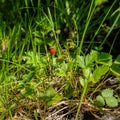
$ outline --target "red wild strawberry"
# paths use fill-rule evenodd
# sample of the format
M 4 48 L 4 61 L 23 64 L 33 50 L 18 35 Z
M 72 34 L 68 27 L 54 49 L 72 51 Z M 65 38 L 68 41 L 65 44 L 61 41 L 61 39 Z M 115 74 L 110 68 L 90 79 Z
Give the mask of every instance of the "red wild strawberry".
M 55 54 L 55 50 L 54 47 L 51 47 L 50 50 L 50 54 L 53 55 Z

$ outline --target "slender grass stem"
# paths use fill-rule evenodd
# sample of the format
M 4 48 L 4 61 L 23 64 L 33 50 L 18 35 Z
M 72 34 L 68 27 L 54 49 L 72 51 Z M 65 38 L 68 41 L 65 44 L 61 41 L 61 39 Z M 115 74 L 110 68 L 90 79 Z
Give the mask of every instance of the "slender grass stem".
M 21 67 L 19 68 L 24 68 L 22 69 L 29 71 L 30 72 L 32 71 L 23 66 L 17 63 L 9 61 L 9 60 L 0 59 L 0 61 L 6 62 L 7 63 L 11 63 L 15 65 Z
M 109 53 L 111 53 L 112 49 L 113 49 L 115 42 L 120 32 L 120 29 L 116 34 L 115 38 L 114 39 L 110 48 Z
M 82 49 L 83 43 L 84 42 L 84 39 L 86 34 L 86 31 L 87 31 L 91 19 L 95 9 L 95 6 L 94 6 L 94 0 L 92 0 L 91 5 L 90 5 L 90 9 L 88 13 L 87 20 L 86 21 L 85 29 L 84 30 L 82 37 L 79 48 L 78 48 L 78 54 L 77 55 L 80 55 Z M 94 8 L 92 9 L 92 7 Z M 94 7 L 93 6 L 94 6 Z
M 86 94 L 87 90 L 88 82 L 87 82 L 84 87 L 83 90 L 80 100 L 78 107 L 77 113 L 75 119 L 76 120 L 78 120 L 78 115 L 79 117 L 80 110 L 82 106 L 82 103 Z
M 116 18 L 109 31 L 104 39 L 101 44 L 100 47 L 101 48 L 107 39 L 110 34 L 114 28 L 114 27 L 119 19 L 120 17 L 120 13 L 119 13 Z
M 111 6 L 103 19 L 100 24 L 93 37 L 91 40 L 89 45 L 86 51 L 88 51 L 89 47 L 90 49 L 91 44 L 95 43 L 94 42 L 95 38 L 98 34 L 100 30 L 100 29 L 102 26 L 104 22 L 108 16 L 113 7 L 117 1 L 118 0 L 115 0 Z M 91 48 L 92 48 L 92 47 L 91 46 Z M 92 46 L 93 46 L 93 45 L 92 45 Z

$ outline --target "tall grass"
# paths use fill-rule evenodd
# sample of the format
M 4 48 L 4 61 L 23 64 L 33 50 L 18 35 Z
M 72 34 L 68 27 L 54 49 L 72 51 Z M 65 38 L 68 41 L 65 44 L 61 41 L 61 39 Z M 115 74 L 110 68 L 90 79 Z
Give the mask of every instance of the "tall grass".
M 96 14 L 96 6 L 94 0 L 90 1 L 69 0 L 60 1 L 62 0 L 49 1 L 45 1 L 39 0 L 35 1 L 31 0 L 23 0 L 22 2 L 14 0 L 12 1 L 3 0 L 1 3 L 2 7 L 1 8 L 4 12 L 4 14 L 0 13 L 0 44 L 1 42 L 0 51 L 0 80 L 1 84 L 0 89 L 0 119 L 11 119 L 15 117 L 15 113 L 19 112 L 19 107 L 23 109 L 26 108 L 26 110 L 31 111 L 34 107 L 39 108 L 39 106 L 45 106 L 44 115 L 47 106 L 47 102 L 50 104 L 45 98 L 44 102 L 44 94 L 42 99 L 40 95 L 46 92 L 49 88 L 55 95 L 55 91 L 49 87 L 52 84 L 58 84 L 58 89 L 57 93 L 62 92 L 64 97 L 71 96 L 74 100 L 74 95 L 70 94 L 69 89 L 69 86 L 73 94 L 77 91 L 81 92 L 77 86 L 78 82 L 76 84 L 74 81 L 75 78 L 74 73 L 80 72 L 78 68 L 75 68 L 76 64 L 75 60 L 76 56 L 81 55 L 84 51 L 84 44 L 87 38 L 90 38 L 89 43 L 87 49 L 89 49 L 94 42 L 97 35 L 99 35 L 103 24 L 114 11 L 110 13 L 117 1 L 115 0 L 108 8 L 108 13 L 102 13 L 100 17 L 101 18 L 99 22 L 93 17 L 97 16 Z M 100 45 L 100 47 L 103 46 L 109 35 L 110 35 L 120 16 L 119 13 L 111 26 L 106 36 Z M 56 47 L 56 55 L 51 57 L 49 50 L 50 47 Z M 81 99 L 80 106 L 77 111 L 76 120 L 77 120 L 83 100 L 83 96 Z M 63 79 L 62 83 L 57 83 L 56 80 L 60 77 L 64 78 Z M 36 102 L 31 109 L 30 104 Z M 36 113 L 34 113 L 35 120 L 38 117 Z M 25 106 L 27 100 L 29 101 L 28 106 Z M 76 94 L 75 97 L 79 97 L 79 94 Z M 6 10 L 8 10 L 10 14 L 7 14 Z M 101 9 L 99 5 L 97 8 Z M 66 96 L 67 93 L 71 95 Z M 74 88 L 76 90 L 73 93 Z M 40 116 L 44 118 L 46 116 Z M 3 15 L 7 15 L 7 17 Z M 57 32 L 59 29 L 59 33 Z M 50 95 L 53 93 L 49 93 Z

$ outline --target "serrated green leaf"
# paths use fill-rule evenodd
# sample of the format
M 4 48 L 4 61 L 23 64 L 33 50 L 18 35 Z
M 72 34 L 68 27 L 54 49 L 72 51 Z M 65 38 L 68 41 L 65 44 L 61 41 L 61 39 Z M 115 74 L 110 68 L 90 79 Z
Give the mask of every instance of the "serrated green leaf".
M 94 70 L 93 74 L 94 80 L 95 83 L 99 81 L 100 78 L 108 72 L 109 68 L 110 67 L 106 66 L 102 65 L 104 66 L 100 66 Z
M 104 98 L 100 95 L 99 94 L 96 98 L 96 102 L 95 102 L 97 106 L 103 107 L 105 104 Z
M 93 66 L 93 63 L 95 59 L 94 56 L 88 54 L 85 58 L 85 65 L 86 67 L 90 67 Z
M 112 64 L 111 69 L 110 67 L 110 71 L 114 74 L 118 76 L 120 76 L 120 65 L 116 64 Z
M 107 97 L 112 97 L 113 95 L 113 90 L 111 89 L 106 89 L 102 90 L 102 93 L 101 93 L 104 98 Z
M 77 62 L 79 67 L 83 68 L 87 67 L 85 65 L 85 57 L 83 56 L 77 56 Z
M 118 106 L 118 102 L 116 98 L 113 96 L 111 97 L 105 97 L 105 99 L 107 106 L 112 107 L 117 107 Z
M 111 66 L 112 64 L 112 57 L 109 53 L 105 53 L 103 52 L 99 54 L 98 55 L 96 62 L 100 64 Z
M 90 67 L 94 66 L 93 62 L 97 59 L 98 52 L 93 50 L 89 53 L 91 54 L 88 54 L 85 58 L 85 65 L 86 67 Z

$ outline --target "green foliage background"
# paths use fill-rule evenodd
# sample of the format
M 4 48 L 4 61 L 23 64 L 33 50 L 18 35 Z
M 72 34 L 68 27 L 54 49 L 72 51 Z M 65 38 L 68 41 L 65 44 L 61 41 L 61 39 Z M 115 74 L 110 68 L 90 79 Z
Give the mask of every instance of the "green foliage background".
M 63 100 L 81 99 L 78 108 L 76 118 L 77 119 L 83 101 L 86 96 L 86 100 L 90 95 L 95 93 L 98 86 L 102 87 L 101 82 L 102 76 L 106 76 L 110 72 L 114 73 L 116 76 L 120 76 L 120 56 L 115 59 L 119 52 L 119 44 L 118 37 L 120 34 L 120 15 L 119 0 L 63 0 L 65 1 L 59 0 L 1 0 L 0 3 L 0 84 L 0 119 L 4 119 L 6 117 L 12 119 L 15 113 L 18 109 L 18 105 L 22 108 L 28 110 L 26 115 L 37 117 L 31 113 L 35 107 L 44 111 L 43 117 L 41 113 L 41 119 L 46 117 L 47 113 L 47 108 Z M 108 100 L 107 102 L 102 98 L 98 96 L 97 100 L 103 103 L 101 104 L 110 104 Z M 56 52 L 55 55 L 51 55 L 49 51 L 49 47 L 54 47 Z M 92 82 L 94 86 L 92 92 L 91 92 L 89 84 L 91 84 Z M 29 106 L 25 106 L 27 100 L 30 101 L 26 104 Z M 34 103 L 32 107 L 31 108 L 31 103 Z M 37 106 L 43 106 L 40 108 Z M 97 85 L 94 83 L 98 83 Z

